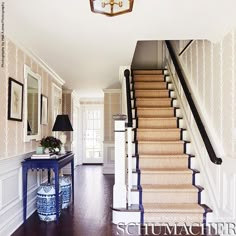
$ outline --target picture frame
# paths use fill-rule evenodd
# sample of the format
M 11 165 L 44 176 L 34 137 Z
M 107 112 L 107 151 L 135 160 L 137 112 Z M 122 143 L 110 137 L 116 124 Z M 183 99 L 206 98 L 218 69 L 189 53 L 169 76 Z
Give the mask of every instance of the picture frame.
M 43 125 L 47 125 L 48 123 L 48 97 L 42 94 L 41 95 L 41 124 Z
M 23 95 L 24 85 L 18 81 L 10 77 L 9 76 L 8 89 L 8 120 L 21 121 L 23 120 Z

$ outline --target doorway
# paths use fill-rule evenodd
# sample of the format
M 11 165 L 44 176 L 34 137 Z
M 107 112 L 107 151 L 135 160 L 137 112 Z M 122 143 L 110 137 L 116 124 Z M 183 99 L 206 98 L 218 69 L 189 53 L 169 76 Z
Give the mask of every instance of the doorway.
M 83 117 L 83 164 L 99 164 L 103 163 L 103 105 L 98 104 L 100 105 L 88 105 L 84 106 Z

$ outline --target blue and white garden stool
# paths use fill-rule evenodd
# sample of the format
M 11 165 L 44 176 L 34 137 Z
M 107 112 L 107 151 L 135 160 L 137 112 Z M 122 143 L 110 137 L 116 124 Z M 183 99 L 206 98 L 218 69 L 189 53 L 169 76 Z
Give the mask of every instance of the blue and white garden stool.
M 56 219 L 56 201 L 55 186 L 54 184 L 46 183 L 42 183 L 38 189 L 37 194 L 37 210 L 40 220 L 49 222 L 50 221 L 55 221 Z M 62 192 L 60 186 L 59 188 L 59 215 L 61 214 L 62 198 Z
M 59 181 L 60 187 L 62 191 L 62 209 L 67 209 L 65 208 L 69 207 L 71 200 L 71 189 L 72 191 L 71 182 L 71 177 L 69 176 L 59 176 Z M 55 180 L 53 179 L 52 183 L 55 183 Z

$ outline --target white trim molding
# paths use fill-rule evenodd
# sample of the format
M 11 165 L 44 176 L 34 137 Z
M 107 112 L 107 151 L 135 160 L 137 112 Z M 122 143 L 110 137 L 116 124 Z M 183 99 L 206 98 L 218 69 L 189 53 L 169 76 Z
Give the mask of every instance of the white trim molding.
M 64 86 L 65 82 L 50 66 L 34 52 L 32 50 L 28 49 L 25 47 L 20 43 L 16 40 L 11 37 L 7 36 L 7 39 L 14 43 L 17 47 L 23 51 L 30 57 L 46 71 L 51 75 L 58 84 L 62 86 L 63 84 Z
M 22 170 L 21 163 L 24 159 L 29 157 L 33 153 L 28 153 L 8 158 L 0 159 L 0 221 L 0 235 L 11 235 L 23 222 L 23 214 L 22 191 Z M 36 209 L 36 194 L 38 186 L 40 182 L 38 179 L 41 176 L 35 171 L 29 171 L 28 176 L 28 191 L 27 196 L 28 200 L 27 215 L 27 219 Z M 40 175 L 43 176 L 43 174 Z

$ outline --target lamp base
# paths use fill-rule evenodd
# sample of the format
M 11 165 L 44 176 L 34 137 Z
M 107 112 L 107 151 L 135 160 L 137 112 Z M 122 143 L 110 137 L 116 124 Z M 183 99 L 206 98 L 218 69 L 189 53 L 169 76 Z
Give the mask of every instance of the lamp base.
M 67 138 L 66 134 L 63 132 L 62 133 L 60 136 L 60 139 L 62 143 L 61 148 L 60 154 L 61 153 L 62 154 L 66 154 L 65 147 L 65 145 Z
M 63 144 L 61 147 L 60 154 L 66 154 L 65 148 Z

